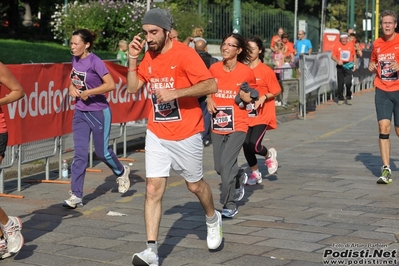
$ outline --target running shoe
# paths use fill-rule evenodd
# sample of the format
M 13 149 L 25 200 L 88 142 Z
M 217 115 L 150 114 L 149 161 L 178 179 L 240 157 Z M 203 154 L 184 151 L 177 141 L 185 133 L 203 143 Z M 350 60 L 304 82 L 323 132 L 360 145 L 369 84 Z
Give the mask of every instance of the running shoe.
M 259 171 L 258 173 L 253 172 L 250 177 L 246 183 L 246 185 L 250 185 L 250 186 L 262 183 L 263 179 L 262 181 L 262 175 Z
M 70 196 L 71 197 L 63 202 L 63 207 L 70 208 L 74 209 L 78 207 L 83 207 L 82 198 L 80 198 L 75 195 L 74 195 L 72 191 L 69 191 Z
M 222 211 L 222 216 L 227 218 L 231 218 L 235 216 L 238 212 L 238 209 L 237 208 L 231 209 L 224 208 Z
M 205 148 L 206 147 L 207 147 L 211 145 L 211 141 L 209 140 L 204 140 L 203 144 Z
M 147 249 L 139 253 L 135 253 L 132 258 L 132 265 L 137 266 L 156 266 L 160 265 L 158 263 L 159 258 L 157 254 L 154 252 L 153 252 L 151 248 L 147 248 Z
M 276 152 L 275 148 L 271 148 L 267 151 L 269 151 L 269 156 L 265 161 L 265 165 L 266 165 L 268 169 L 268 173 L 271 174 L 277 173 L 276 172 L 278 168 L 277 155 L 277 150 Z
M 3 259 L 14 255 L 18 253 L 22 247 L 24 243 L 24 238 L 21 233 L 22 227 L 22 222 L 19 217 L 10 216 L 8 217 L 12 222 L 10 226 L 6 226 L 2 228 L 5 240 L 7 244 L 6 245 L 7 252 L 3 254 L 2 254 L 1 258 Z
M 377 179 L 377 184 L 388 184 L 392 182 L 391 173 L 391 169 L 390 169 L 387 167 L 383 167 L 382 169 L 382 173 L 378 180 Z
M 238 184 L 236 187 L 238 186 L 239 187 L 235 189 L 235 195 L 234 200 L 236 201 L 240 201 L 243 197 L 245 193 L 245 185 L 248 179 L 248 177 L 244 170 L 242 169 L 240 169 L 237 176 L 236 176 Z
M 217 216 L 218 221 L 214 223 L 206 223 L 207 227 L 207 243 L 208 249 L 217 249 L 220 245 L 222 241 L 223 234 L 222 233 L 222 219 L 221 215 L 218 211 L 214 210 Z
M 118 192 L 122 194 L 126 193 L 129 190 L 130 186 L 130 178 L 129 180 L 130 169 L 128 166 L 124 165 L 124 171 L 123 175 L 117 178 L 116 181 L 118 184 Z

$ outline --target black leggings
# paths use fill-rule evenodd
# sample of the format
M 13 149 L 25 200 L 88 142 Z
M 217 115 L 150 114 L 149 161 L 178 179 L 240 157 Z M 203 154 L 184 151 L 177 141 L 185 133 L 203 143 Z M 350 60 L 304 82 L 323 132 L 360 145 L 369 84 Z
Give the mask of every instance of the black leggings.
M 251 167 L 257 165 L 257 161 L 256 154 L 266 157 L 267 152 L 267 148 L 266 147 L 262 145 L 262 141 L 265 134 L 266 133 L 267 125 L 263 124 L 259 125 L 258 125 L 251 127 L 249 127 L 246 136 L 246 138 L 243 145 L 244 154 L 248 164 Z

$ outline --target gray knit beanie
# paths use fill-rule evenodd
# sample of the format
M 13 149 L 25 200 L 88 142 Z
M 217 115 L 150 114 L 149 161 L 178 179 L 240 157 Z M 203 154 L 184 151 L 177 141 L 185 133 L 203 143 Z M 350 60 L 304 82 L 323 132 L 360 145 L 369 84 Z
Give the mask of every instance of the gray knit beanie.
M 172 29 L 173 23 L 173 19 L 171 15 L 167 10 L 156 8 L 149 10 L 144 16 L 142 20 L 142 25 L 146 24 L 150 24 L 158 26 L 164 29 L 169 31 Z

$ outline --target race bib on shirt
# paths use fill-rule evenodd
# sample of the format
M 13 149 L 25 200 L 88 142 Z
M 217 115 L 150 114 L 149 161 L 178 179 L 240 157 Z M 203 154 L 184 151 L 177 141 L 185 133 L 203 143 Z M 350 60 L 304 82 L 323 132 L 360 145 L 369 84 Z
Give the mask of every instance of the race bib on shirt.
M 393 70 L 391 67 L 391 61 L 379 61 L 381 72 L 380 74 L 381 80 L 389 81 L 393 81 L 398 80 L 398 72 Z
M 151 94 L 151 99 L 153 104 L 154 112 L 154 122 L 166 122 L 177 121 L 181 120 L 181 115 L 177 100 L 176 99 L 172 101 L 166 102 L 162 102 L 158 101 L 155 95 L 156 94 Z
M 350 57 L 351 53 L 349 50 L 341 50 L 340 53 L 340 60 L 346 62 L 350 61 Z
M 86 73 L 84 72 L 77 71 L 74 69 L 71 70 L 70 76 L 72 83 L 78 90 L 83 91 L 87 89 L 86 84 Z
M 217 107 L 217 111 L 216 112 L 212 114 L 212 122 L 213 120 L 212 126 L 213 130 L 218 131 L 234 131 L 234 108 L 231 106 L 219 106 L 221 107 Z
M 255 104 L 253 103 L 249 103 L 246 105 L 246 109 L 248 113 L 248 117 L 252 117 L 250 118 L 256 117 L 258 116 L 258 112 L 255 108 Z

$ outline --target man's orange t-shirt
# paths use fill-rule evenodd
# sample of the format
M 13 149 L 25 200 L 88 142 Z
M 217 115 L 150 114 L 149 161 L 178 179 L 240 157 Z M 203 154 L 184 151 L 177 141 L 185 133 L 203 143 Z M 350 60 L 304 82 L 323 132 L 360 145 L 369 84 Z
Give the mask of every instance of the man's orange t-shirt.
M 374 86 L 382 90 L 391 92 L 399 90 L 399 83 L 398 72 L 393 70 L 391 67 L 392 62 L 399 63 L 399 35 L 395 34 L 394 40 L 386 41 L 382 38 L 375 40 L 373 44 L 371 56 L 371 62 L 378 62 L 378 66 L 374 82 Z
M 218 92 L 212 95 L 212 98 L 217 108 L 217 112 L 212 115 L 212 131 L 215 133 L 224 135 L 239 131 L 243 132 L 247 132 L 249 123 L 248 111 L 244 108 L 240 108 L 235 101 L 235 96 L 239 93 L 241 84 L 247 82 L 251 88 L 257 89 L 255 76 L 251 68 L 239 62 L 234 70 L 230 72 L 226 72 L 223 67 L 223 62 L 219 62 L 213 64 L 210 68 L 210 72 L 217 82 Z
M 338 60 L 340 60 L 345 63 L 348 62 L 353 62 L 356 52 L 355 53 L 354 43 L 348 41 L 344 46 L 341 42 L 337 42 L 334 46 L 332 53 Z
M 211 74 L 196 51 L 188 46 L 173 40 L 173 47 L 163 54 L 158 54 L 148 50 L 138 68 L 138 78 L 144 82 L 151 93 L 151 99 L 153 106 L 151 114 L 148 120 L 148 129 L 152 131 L 158 138 L 169 140 L 181 140 L 189 137 L 197 133 L 204 131 L 204 125 L 202 112 L 197 97 L 186 97 L 173 100 L 173 101 L 161 103 L 157 101 L 154 91 L 158 89 L 181 89 L 190 87 L 195 84 L 212 78 Z
M 267 93 L 277 94 L 277 93 L 281 92 L 281 88 L 274 72 L 270 67 L 261 62 L 253 69 L 256 80 L 257 85 L 257 89 L 259 93 L 259 97 L 263 97 Z M 276 111 L 274 99 L 265 101 L 262 107 L 259 107 L 256 111 L 258 115 L 250 116 L 249 125 L 252 127 L 258 125 L 266 124 L 268 129 L 277 129 Z

